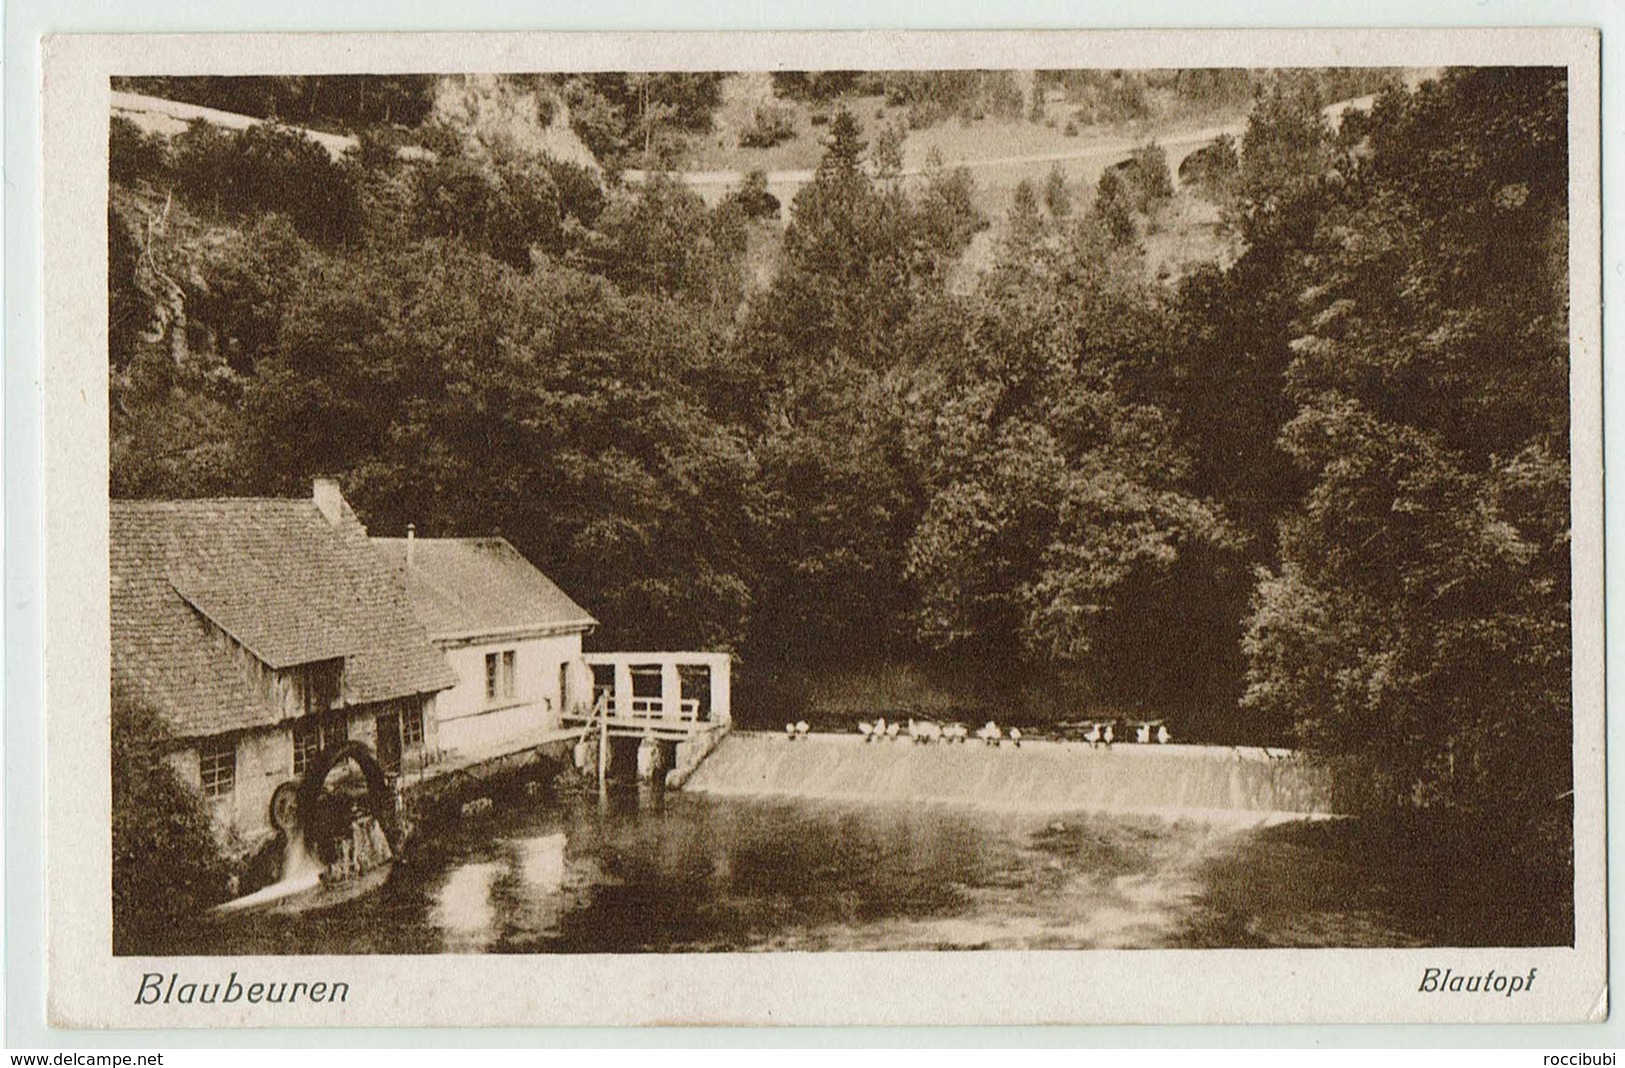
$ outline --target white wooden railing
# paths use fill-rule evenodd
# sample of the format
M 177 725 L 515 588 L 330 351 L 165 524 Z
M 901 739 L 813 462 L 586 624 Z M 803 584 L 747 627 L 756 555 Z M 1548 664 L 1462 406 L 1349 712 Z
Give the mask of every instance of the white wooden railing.
M 700 702 L 696 699 L 680 699 L 670 702 L 662 697 L 632 697 L 627 703 L 626 711 L 614 707 L 610 713 L 611 720 L 619 719 L 632 720 L 668 720 L 687 723 L 699 721 Z M 675 706 L 675 714 L 671 714 L 668 706 Z

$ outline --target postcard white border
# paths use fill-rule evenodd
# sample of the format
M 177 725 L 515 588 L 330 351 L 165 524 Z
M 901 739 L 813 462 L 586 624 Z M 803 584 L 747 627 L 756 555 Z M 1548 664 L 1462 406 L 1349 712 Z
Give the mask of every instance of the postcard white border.
M 1605 1006 L 1601 408 L 1598 45 L 1594 32 L 1545 29 L 1329 31 L 1291 30 L 817 34 L 557 34 L 61 37 L 46 41 L 44 83 L 45 351 L 46 827 L 49 1018 L 55 1025 L 100 1027 L 456 1025 L 1138 1023 L 1584 1020 Z M 1551 64 L 1570 70 L 1572 405 L 1574 475 L 1577 949 L 1263 950 L 467 957 L 112 958 L 108 952 L 107 613 L 105 245 L 107 77 L 116 73 L 222 73 L 819 67 L 1183 66 L 1204 64 L 1245 66 Z M 353 993 L 348 1005 L 155 1011 L 131 1004 L 142 971 L 212 973 L 234 969 L 288 978 L 347 978 Z M 1539 968 L 1544 984 L 1529 998 L 1444 1002 L 1415 993 L 1422 966 L 1467 970 Z

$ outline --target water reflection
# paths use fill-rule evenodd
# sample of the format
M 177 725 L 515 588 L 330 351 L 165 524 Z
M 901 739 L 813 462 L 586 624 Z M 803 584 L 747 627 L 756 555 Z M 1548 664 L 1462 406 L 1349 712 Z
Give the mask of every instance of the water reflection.
M 543 836 L 520 840 L 514 843 L 518 856 L 518 870 L 520 877 L 532 891 L 544 894 L 555 893 L 563 887 L 566 869 L 565 850 L 567 838 L 561 831 Z
M 453 868 L 435 896 L 435 902 L 428 921 L 443 934 L 443 949 L 455 952 L 479 951 L 485 949 L 498 936 L 497 909 L 492 900 L 492 887 L 499 875 L 503 873 L 504 866 L 491 861 Z
M 262 912 L 219 919 L 155 951 L 177 953 L 667 952 L 671 951 L 1153 947 L 1192 944 L 1214 866 L 1254 847 L 1246 830 L 1140 816 L 1038 816 L 926 805 L 874 805 L 669 795 L 658 808 L 629 790 L 604 805 L 589 795 L 525 800 L 500 805 L 487 815 L 427 831 L 382 888 L 362 897 L 290 916 Z M 1366 910 L 1361 943 L 1403 945 L 1415 939 Z M 1329 944 L 1350 928 L 1321 916 Z M 1206 920 L 1204 931 L 1241 929 Z

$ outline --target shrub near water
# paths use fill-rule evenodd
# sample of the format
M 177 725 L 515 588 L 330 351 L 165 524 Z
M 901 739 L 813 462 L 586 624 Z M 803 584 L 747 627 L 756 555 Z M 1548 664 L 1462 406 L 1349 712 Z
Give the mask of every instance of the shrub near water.
M 112 705 L 112 900 L 114 953 L 121 954 L 163 945 L 165 928 L 227 897 L 227 869 L 219 855 L 207 815 L 195 793 L 187 788 L 161 757 L 168 734 L 155 713 L 115 684 Z

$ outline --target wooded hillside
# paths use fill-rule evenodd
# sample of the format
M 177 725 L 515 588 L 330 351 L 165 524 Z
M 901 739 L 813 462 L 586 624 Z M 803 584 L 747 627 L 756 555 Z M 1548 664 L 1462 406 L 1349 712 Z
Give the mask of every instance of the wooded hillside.
M 938 166 L 916 182 L 895 178 L 888 135 L 843 105 L 849 94 L 878 90 L 932 114 L 1002 99 L 995 84 L 785 80 L 783 97 L 829 109 L 821 160 L 783 232 L 751 185 L 713 207 L 671 178 L 621 185 L 612 176 L 675 131 L 708 129 L 721 90 L 708 76 L 584 79 L 550 89 L 610 177 L 468 128 L 411 126 L 431 113 L 420 79 L 353 79 L 340 86 L 204 86 L 173 78 L 134 87 L 360 133 L 359 149 L 339 161 L 284 126 L 225 132 L 200 123 L 170 141 L 114 121 L 108 239 L 114 495 L 303 494 L 315 473 L 336 474 L 374 533 L 504 534 L 601 618 L 606 645 L 735 649 L 743 687 L 834 661 L 943 659 L 1103 708 L 1166 716 L 1182 737 L 1297 744 L 1343 770 L 1347 797 L 1368 810 L 1472 821 L 1482 847 L 1552 872 L 1567 864 L 1570 716 L 1566 91 L 1561 70 L 1454 70 L 1411 91 L 1394 85 L 1334 130 L 1323 116 L 1327 78 L 1283 73 L 1188 92 L 1254 95 L 1245 136 L 1206 157 L 1200 183 L 1243 249 L 1238 259 L 1160 282 L 1144 263 L 1144 240 L 1173 184 L 1154 145 L 1091 190 L 1057 178 L 1018 187 L 986 269 L 956 281 L 964 251 L 988 225 L 969 173 Z M 1103 108 L 1136 106 L 1127 83 L 1045 75 Z M 402 123 L 433 158 L 399 159 Z M 777 246 L 765 276 L 752 256 L 767 241 Z

